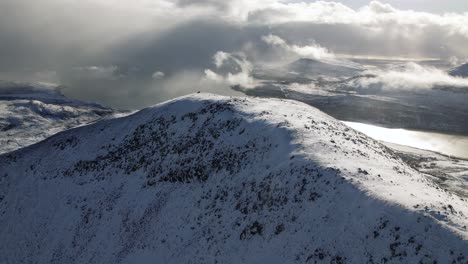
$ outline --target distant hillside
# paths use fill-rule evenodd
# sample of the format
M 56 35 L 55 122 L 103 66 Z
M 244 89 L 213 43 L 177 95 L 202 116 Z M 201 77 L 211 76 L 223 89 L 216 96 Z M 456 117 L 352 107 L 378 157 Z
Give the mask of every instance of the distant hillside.
M 468 63 L 464 63 L 466 64 L 463 64 L 454 68 L 449 71 L 449 74 L 453 76 L 464 77 L 468 77 Z
M 65 97 L 60 91 L 61 87 L 38 83 L 21 83 L 0 81 L 0 153 L 8 152 L 37 142 L 63 130 L 92 122 L 102 118 L 111 116 L 114 112 L 112 109 L 103 107 L 97 104 L 83 102 Z

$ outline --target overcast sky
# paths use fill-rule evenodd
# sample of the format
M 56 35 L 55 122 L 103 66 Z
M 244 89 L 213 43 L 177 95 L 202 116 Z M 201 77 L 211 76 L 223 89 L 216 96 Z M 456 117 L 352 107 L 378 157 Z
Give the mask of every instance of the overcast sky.
M 0 0 L 0 79 L 51 82 L 67 85 L 66 94 L 77 98 L 95 101 L 122 108 L 137 108 L 148 105 L 179 95 L 200 90 L 224 93 L 228 91 L 227 87 L 234 82 L 248 82 L 250 78 L 246 74 L 255 64 L 279 62 L 281 55 L 293 53 L 299 56 L 338 56 L 343 55 L 450 59 L 463 62 L 468 56 L 468 0 L 409 0 L 365 1 L 361 0 L 325 1 L 233 0 L 55 0 Z M 225 68 L 225 75 L 216 75 L 214 70 L 224 71 L 225 65 L 234 65 L 236 71 L 230 74 Z
M 468 1 L 464 0 L 389 0 L 385 1 L 381 1 L 391 5 L 399 9 L 412 9 L 418 11 L 423 11 L 435 13 L 454 12 L 462 13 L 464 12 L 468 12 Z M 342 0 L 335 2 L 340 2 L 353 8 L 358 8 L 368 4 L 371 1 L 367 0 Z M 302 2 L 300 1 L 294 1 L 297 2 Z M 306 1 L 309 2 L 314 2 L 312 1 Z

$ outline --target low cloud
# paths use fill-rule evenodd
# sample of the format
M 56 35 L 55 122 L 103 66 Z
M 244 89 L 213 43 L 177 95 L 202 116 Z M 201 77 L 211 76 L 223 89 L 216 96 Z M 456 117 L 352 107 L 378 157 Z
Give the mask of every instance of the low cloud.
M 210 69 L 205 69 L 205 75 L 206 79 L 216 82 L 224 82 L 230 85 L 240 85 L 244 87 L 252 87 L 254 84 L 254 80 L 252 76 L 252 71 L 253 67 L 251 63 L 246 58 L 245 54 L 241 53 L 233 54 L 221 51 L 218 51 L 213 57 L 213 62 L 216 67 L 217 73 Z
M 357 86 L 367 88 L 397 89 L 401 90 L 418 89 L 429 89 L 438 86 L 468 87 L 468 79 L 452 76 L 443 70 L 428 66 L 423 66 L 416 63 L 408 63 L 400 66 L 384 70 L 379 70 L 369 71 L 376 77 L 361 78 L 356 82 Z
M 161 79 L 165 77 L 165 74 L 164 73 L 160 71 L 157 71 L 153 73 L 152 76 L 153 79 Z
M 303 58 L 309 58 L 321 60 L 324 59 L 334 59 L 335 55 L 326 48 L 314 43 L 307 45 L 301 46 L 292 44 L 288 44 L 285 40 L 275 35 L 270 34 L 261 38 L 266 43 L 274 47 L 278 47 L 298 57 Z
M 141 98 L 145 97 L 144 101 L 149 105 L 156 103 L 153 98 L 160 98 L 160 101 L 168 100 L 177 97 L 196 92 L 203 92 L 227 95 L 243 95 L 230 89 L 229 88 L 228 84 L 223 81 L 219 82 L 206 77 L 206 76 L 203 72 L 193 71 L 183 71 L 185 72 L 180 72 L 172 76 L 168 76 L 163 80 L 162 80 L 157 83 L 153 83 L 148 86 L 153 89 L 147 89 L 141 90 L 145 93 L 137 96 Z

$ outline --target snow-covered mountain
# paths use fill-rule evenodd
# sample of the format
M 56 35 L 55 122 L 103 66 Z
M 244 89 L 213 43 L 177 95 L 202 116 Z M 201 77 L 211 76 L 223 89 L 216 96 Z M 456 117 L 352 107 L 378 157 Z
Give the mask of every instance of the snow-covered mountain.
M 453 76 L 464 77 L 468 77 L 468 63 L 464 63 L 466 64 L 463 64 L 454 68 L 449 71 L 449 74 Z
M 451 156 L 444 155 L 439 153 L 414 148 L 386 142 L 381 142 L 393 150 L 396 151 L 401 158 L 412 167 L 430 177 L 439 184 L 439 186 L 451 192 L 457 193 L 462 196 L 468 198 L 468 160 Z
M 104 121 L 62 132 L 37 144 L 0 156 L 0 262 L 9 263 L 466 263 L 468 259 L 468 207 L 466 198 L 445 190 L 424 175 L 411 168 L 386 147 L 312 107 L 295 101 L 273 99 L 231 98 L 205 94 L 179 98 L 138 112 L 126 117 Z
M 89 123 L 108 116 L 112 115 L 114 111 L 96 104 L 83 102 L 70 99 L 61 94 L 60 87 L 38 83 L 20 83 L 0 81 L 0 153 L 11 151 L 32 144 L 44 139 L 49 136 L 66 129 Z

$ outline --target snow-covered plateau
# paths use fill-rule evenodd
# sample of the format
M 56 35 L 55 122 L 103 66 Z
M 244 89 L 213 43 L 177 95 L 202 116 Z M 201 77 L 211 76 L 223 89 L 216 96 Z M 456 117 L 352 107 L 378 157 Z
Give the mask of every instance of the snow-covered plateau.
M 121 118 L 106 120 L 62 132 L 36 144 L 0 156 L 0 263 L 468 263 L 468 202 L 466 198 L 442 187 L 430 177 L 413 169 L 389 148 L 316 109 L 303 103 L 287 100 L 225 97 L 208 94 L 195 94 L 172 100 Z

